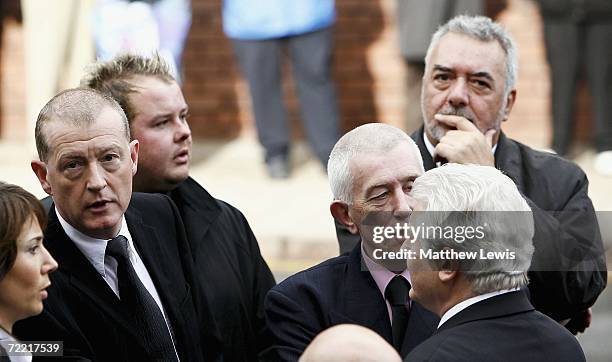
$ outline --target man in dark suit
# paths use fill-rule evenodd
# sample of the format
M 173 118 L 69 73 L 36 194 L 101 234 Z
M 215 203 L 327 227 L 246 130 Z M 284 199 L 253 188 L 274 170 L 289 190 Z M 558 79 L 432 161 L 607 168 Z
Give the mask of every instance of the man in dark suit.
M 493 167 L 487 166 L 450 164 L 428 171 L 414 182 L 412 196 L 420 201 L 410 221 L 411 226 L 423 225 L 461 232 L 469 227 L 480 228 L 483 234 L 474 233 L 466 239 L 432 233 L 416 237 L 410 248 L 416 257 L 407 259 L 412 281 L 410 297 L 438 315 L 442 318 L 434 335 L 417 347 L 406 357 L 406 361 L 586 361 L 583 352 L 575 337 L 555 321 L 536 310 L 522 290 L 528 283 L 527 271 L 531 262 L 533 251 L 534 220 L 529 206 L 512 180 Z M 448 257 L 438 258 L 432 255 L 443 255 L 444 251 Z M 459 255 L 474 255 L 465 258 Z
M 109 61 L 96 64 L 82 81 L 84 85 L 112 95 L 126 111 L 133 140 L 137 139 L 140 145 L 138 171 L 134 178 L 134 191 L 153 193 L 165 193 L 174 201 L 183 220 L 189 244 L 193 255 L 198 286 L 207 293 L 208 305 L 218 328 L 217 338 L 222 342 L 223 356 L 228 361 L 242 361 L 253 360 L 270 345 L 271 341 L 266 326 L 263 311 L 263 302 L 265 295 L 275 282 L 270 270 L 261 255 L 257 241 L 247 221 L 240 211 L 225 202 L 215 199 L 189 175 L 192 138 L 187 120 L 188 108 L 179 85 L 172 77 L 167 66 L 159 56 L 149 58 L 133 55 L 123 55 Z M 203 332 L 209 331 L 209 326 L 202 324 Z
M 38 116 L 35 134 L 40 161 L 32 161 L 31 165 L 43 188 L 53 198 L 54 204 L 49 213 L 49 224 L 45 232 L 45 244 L 61 265 L 51 278 L 52 284 L 43 314 L 15 326 L 16 335 L 23 340 L 63 340 L 65 355 L 97 360 L 165 360 L 199 361 L 204 359 L 202 350 L 207 351 L 207 357 L 214 358 L 214 345 L 206 345 L 200 336 L 196 303 L 201 303 L 200 295 L 192 296 L 191 286 L 194 278 L 192 259 L 177 210 L 167 197 L 132 194 L 132 178 L 137 169 L 139 141 L 131 141 L 126 117 L 122 108 L 111 98 L 91 89 L 72 89 L 59 93 L 47 103 Z
M 588 196 L 588 181 L 585 174 L 574 164 L 554 155 L 534 150 L 505 136 L 501 129 L 501 123 L 507 120 L 516 98 L 517 58 L 515 45 L 507 32 L 487 18 L 460 16 L 451 20 L 434 34 L 427 54 L 421 101 L 424 126 L 411 135 L 420 149 L 426 171 L 446 162 L 494 166 L 503 171 L 512 179 L 533 210 L 536 223 L 534 242 L 536 249 L 531 267 L 529 288 L 531 301 L 538 310 L 563 323 L 574 333 L 584 330 L 590 322 L 590 308 L 606 285 L 607 277 L 605 260 L 599 227 L 591 200 Z M 345 250 L 357 241 L 346 238 L 347 233 L 339 230 L 341 249 Z
M 400 239 L 378 244 L 372 238 L 372 225 L 400 220 L 408 215 L 414 204 L 409 194 L 412 183 L 423 171 L 418 149 L 412 140 L 402 131 L 392 126 L 381 124 L 366 124 L 349 132 L 340 139 L 332 151 L 328 165 L 328 172 L 334 200 L 329 207 L 332 215 L 363 240 L 348 254 L 333 258 L 288 278 L 269 292 L 265 304 L 266 318 L 275 339 L 273 350 L 279 360 L 296 360 L 315 336 L 328 327 L 346 323 L 356 324 L 372 329 L 395 347 L 403 356 L 432 333 L 438 319 L 418 304 L 407 300 L 410 278 L 405 269 L 405 261 L 395 262 L 379 258 L 381 251 L 397 251 L 401 245 Z M 372 223 L 372 218 L 376 219 L 376 224 Z

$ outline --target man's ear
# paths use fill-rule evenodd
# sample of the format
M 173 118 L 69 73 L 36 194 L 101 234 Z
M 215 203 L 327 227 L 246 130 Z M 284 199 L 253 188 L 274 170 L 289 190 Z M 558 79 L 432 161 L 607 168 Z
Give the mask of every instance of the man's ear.
M 139 144 L 138 140 L 132 140 L 129 145 L 130 151 L 130 155 L 132 162 L 132 176 L 136 175 L 137 169 L 139 145 Z
M 507 96 L 506 103 L 504 111 L 504 117 L 502 121 L 507 121 L 509 117 L 509 115 L 515 103 L 517 95 L 517 91 L 516 89 L 512 89 Z
M 33 160 L 31 163 L 31 167 L 38 179 L 43 189 L 48 195 L 53 196 L 53 194 L 51 186 L 47 179 L 47 166 L 44 162 Z
M 335 220 L 346 226 L 349 231 L 353 234 L 358 234 L 358 230 L 357 226 L 353 221 L 349 214 L 349 209 L 347 204 L 343 202 L 338 200 L 334 200 L 330 206 L 330 211 Z
M 438 277 L 442 283 L 447 283 L 453 281 L 458 275 L 458 271 L 459 265 L 457 265 L 456 261 L 450 260 L 445 260 L 441 266 L 438 272 Z M 448 249 L 447 247 L 443 249 Z

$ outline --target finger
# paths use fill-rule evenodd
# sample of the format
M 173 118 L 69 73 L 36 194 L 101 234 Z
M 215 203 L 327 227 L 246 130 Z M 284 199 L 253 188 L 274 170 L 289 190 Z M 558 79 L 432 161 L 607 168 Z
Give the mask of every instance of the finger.
M 440 122 L 450 127 L 456 128 L 458 130 L 476 132 L 481 132 L 471 121 L 466 118 L 462 116 L 452 115 L 447 115 L 437 114 L 433 117 Z
M 497 132 L 497 130 L 493 129 L 489 129 L 491 130 L 486 131 L 485 136 L 487 143 L 492 149 L 494 140 L 493 139 Z

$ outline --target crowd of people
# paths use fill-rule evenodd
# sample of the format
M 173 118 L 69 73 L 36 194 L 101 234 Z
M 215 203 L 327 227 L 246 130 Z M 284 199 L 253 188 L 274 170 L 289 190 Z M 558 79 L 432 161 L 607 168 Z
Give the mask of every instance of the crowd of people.
M 362 125 L 340 137 L 325 160 L 333 199 L 329 207 L 337 228 L 338 242 L 345 253 L 291 276 L 277 285 L 244 214 L 229 204 L 212 196 L 189 174 L 192 140 L 187 117 L 189 109 L 177 80 L 162 57 L 125 54 L 97 62 L 83 77 L 80 87 L 62 91 L 49 100 L 37 117 L 35 134 L 38 157 L 30 166 L 48 197 L 41 202 L 16 185 L 0 184 L 0 360 L 16 361 L 45 358 L 103 361 L 489 361 L 585 361 L 585 356 L 575 336 L 591 324 L 591 308 L 607 283 L 606 260 L 585 173 L 573 163 L 553 154 L 537 151 L 506 136 L 501 129 L 517 98 L 517 51 L 511 36 L 498 24 L 483 16 L 457 16 L 435 31 L 427 50 L 421 96 L 424 125 L 410 136 L 398 127 L 377 123 Z M 372 227 L 402 223 L 417 227 L 422 222 L 434 227 L 488 225 L 485 239 L 456 242 L 445 237 L 419 238 L 408 244 L 403 238 L 387 238 L 382 244 L 372 239 Z M 512 252 L 513 258 L 429 258 L 422 256 L 445 251 L 459 254 Z M 389 255 L 417 253 L 417 258 L 380 258 L 377 249 Z

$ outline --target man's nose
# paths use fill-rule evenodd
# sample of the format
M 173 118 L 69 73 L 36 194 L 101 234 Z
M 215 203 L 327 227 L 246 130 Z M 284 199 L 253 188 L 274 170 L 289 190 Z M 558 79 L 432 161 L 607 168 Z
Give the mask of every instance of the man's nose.
M 177 124 L 175 130 L 175 137 L 174 135 L 175 142 L 182 142 L 191 137 L 191 133 L 190 128 L 186 120 L 184 119 L 179 118 L 176 123 Z
M 468 86 L 465 79 L 458 77 L 450 89 L 450 92 L 448 96 L 448 103 L 455 108 L 461 108 L 467 106 L 469 103 L 469 97 Z
M 97 191 L 101 190 L 106 187 L 105 171 L 100 168 L 102 167 L 96 164 L 90 165 L 90 168 L 87 183 L 88 190 Z
M 410 196 L 403 192 L 395 197 L 393 211 L 393 216 L 399 219 L 408 218 L 411 214 L 413 210 L 414 206 L 414 201 Z

